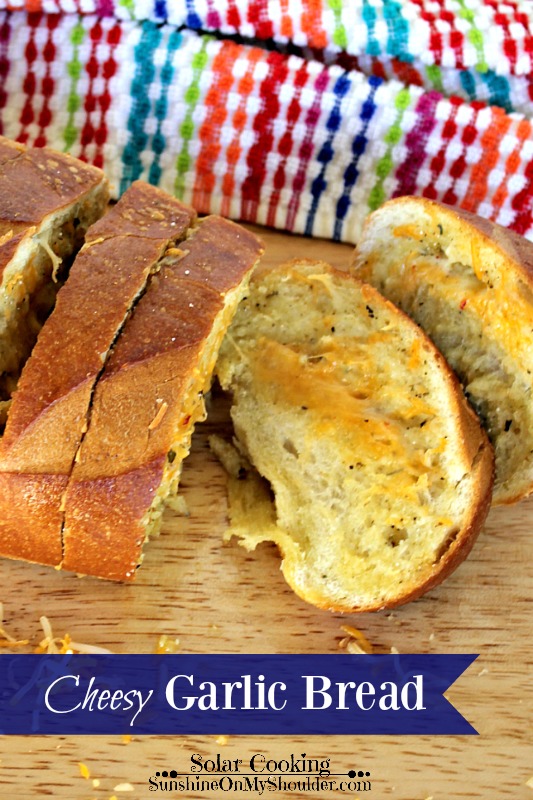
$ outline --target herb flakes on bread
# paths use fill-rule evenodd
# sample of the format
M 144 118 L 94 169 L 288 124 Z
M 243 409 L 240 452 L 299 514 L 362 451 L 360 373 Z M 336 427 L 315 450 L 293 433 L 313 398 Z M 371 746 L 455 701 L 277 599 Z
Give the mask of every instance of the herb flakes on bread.
M 513 503 L 533 492 L 533 245 L 515 233 L 467 212 L 420 197 L 404 197 L 386 203 L 369 217 L 354 256 L 353 269 L 357 277 L 369 282 L 412 317 L 432 339 L 458 375 L 468 399 L 483 421 L 495 450 L 496 472 L 493 501 L 497 503 Z
M 255 275 L 223 344 L 216 370 L 222 387 L 233 392 L 232 418 L 240 449 L 272 487 L 275 498 L 275 526 L 267 513 L 265 529 L 245 531 L 242 513 L 235 533 L 252 549 L 260 540 L 275 540 L 283 555 L 282 570 L 289 584 L 303 599 L 320 607 L 341 611 L 369 611 L 398 605 L 414 599 L 444 579 L 468 554 L 489 509 L 493 474 L 493 452 L 456 379 L 439 352 L 417 326 L 373 288 L 320 262 L 294 262 Z

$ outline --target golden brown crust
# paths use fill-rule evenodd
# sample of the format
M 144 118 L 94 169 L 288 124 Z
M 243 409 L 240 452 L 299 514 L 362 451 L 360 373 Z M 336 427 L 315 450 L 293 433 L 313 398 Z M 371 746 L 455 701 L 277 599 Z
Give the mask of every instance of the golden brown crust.
M 33 474 L 9 472 L 0 474 L 0 501 L 1 505 L 0 524 L 0 555 L 7 557 L 26 560 L 32 562 L 56 566 L 61 562 L 62 548 L 60 535 L 51 536 L 50 531 L 61 531 L 62 514 L 58 500 L 67 486 L 68 475 Z
M 94 395 L 89 427 L 70 481 L 66 497 L 65 552 L 63 568 L 110 579 L 127 581 L 134 579 L 145 536 L 143 518 L 149 509 L 162 477 L 169 450 L 179 430 L 184 437 L 191 426 L 187 409 L 195 399 L 186 396 L 197 371 L 207 338 L 224 306 L 224 295 L 239 286 L 254 265 L 262 250 L 257 238 L 234 224 L 217 217 L 209 217 L 200 223 L 189 238 L 162 260 L 161 267 L 118 340 Z M 205 375 L 201 385 L 208 389 L 210 375 Z
M 165 198 L 165 208 L 172 208 L 172 213 L 160 220 L 161 192 L 148 186 L 135 185 L 123 197 L 110 213 L 108 238 L 95 237 L 93 228 L 103 228 L 98 222 L 88 233 L 89 244 L 82 249 L 71 270 L 69 279 L 59 292 L 55 309 L 43 328 L 30 358 L 24 368 L 8 419 L 4 436 L 0 443 L 0 483 L 7 490 L 16 485 L 19 498 L 14 506 L 15 512 L 4 513 L 0 531 L 0 553 L 58 565 L 62 557 L 61 532 L 63 517 L 62 498 L 83 433 L 92 393 L 106 354 L 137 296 L 142 292 L 149 275 L 169 244 L 184 235 L 195 213 L 172 198 Z M 149 225 L 145 225 L 146 237 L 138 235 L 132 248 L 130 241 L 130 215 L 135 218 L 142 200 L 144 216 L 157 215 Z M 42 510 L 42 503 L 29 502 L 39 481 L 46 499 L 46 514 Z M 14 517 L 24 520 L 26 534 L 21 539 L 14 535 L 19 528 Z
M 66 154 L 58 153 L 45 148 L 26 149 L 5 139 L 0 140 L 0 276 L 25 235 L 30 235 L 50 215 L 54 215 L 104 184 L 104 176 L 100 170 L 77 160 Z
M 119 230 L 122 237 L 131 236 L 168 241 L 180 239 L 195 217 L 195 212 L 167 193 L 142 181 L 135 181 L 127 191 L 127 203 L 119 201 L 97 222 L 92 226 L 86 237 L 86 242 L 116 236 Z M 136 245 L 130 243 L 131 250 L 134 251 Z M 123 246 L 128 246 L 128 242 L 123 242 Z

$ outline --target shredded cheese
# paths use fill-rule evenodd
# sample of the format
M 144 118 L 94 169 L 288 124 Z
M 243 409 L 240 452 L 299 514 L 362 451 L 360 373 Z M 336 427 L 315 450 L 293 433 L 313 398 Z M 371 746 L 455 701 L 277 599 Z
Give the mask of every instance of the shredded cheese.
M 160 424 L 168 409 L 168 402 L 163 402 L 160 407 L 156 415 L 147 428 L 151 431 L 157 428 Z
M 0 647 L 7 648 L 16 648 L 28 645 L 30 640 L 19 640 L 7 633 L 3 626 L 4 626 L 4 614 L 3 603 L 0 603 Z
M 54 636 L 51 624 L 48 618 L 44 615 L 40 617 L 40 622 L 44 636 L 36 646 L 33 646 L 33 652 L 43 654 L 70 654 L 77 653 L 100 654 L 108 654 L 113 652 L 105 648 L 73 641 L 67 632 L 63 637 L 58 636 Z M 4 619 L 4 606 L 0 601 L 0 648 L 13 649 L 32 646 L 30 639 L 18 639 L 9 634 L 3 627 Z
M 90 777 L 90 771 L 86 764 L 82 762 L 78 762 L 79 770 L 80 770 L 80 774 L 84 779 L 88 780 Z
M 47 253 L 51 260 L 53 265 L 52 276 L 52 280 L 57 284 L 57 274 L 62 263 L 62 259 L 53 251 L 49 244 L 47 240 L 43 235 L 37 238 L 39 243 Z
M 165 634 L 160 636 L 155 649 L 155 654 L 170 654 L 178 652 L 180 648 L 180 642 L 178 638 L 171 638 Z
M 363 633 L 358 629 L 349 625 L 342 625 L 341 630 L 348 635 L 339 642 L 339 647 L 346 650 L 349 654 L 369 654 L 373 653 L 373 646 Z

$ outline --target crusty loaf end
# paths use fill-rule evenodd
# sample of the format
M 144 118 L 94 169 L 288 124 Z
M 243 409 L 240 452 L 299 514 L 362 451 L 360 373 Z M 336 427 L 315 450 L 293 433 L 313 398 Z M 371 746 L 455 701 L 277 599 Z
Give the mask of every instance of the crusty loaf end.
M 495 503 L 515 502 L 533 491 L 533 244 L 514 233 L 470 213 L 419 197 L 403 197 L 385 204 L 369 218 L 354 256 L 353 269 L 358 277 L 371 283 L 412 317 L 435 342 L 459 377 L 467 397 L 485 424 L 496 454 L 496 479 L 493 499 Z
M 29 149 L 0 137 L 0 404 L 0 427 L 5 423 L 9 409 L 9 400 L 16 386 L 20 372 L 34 345 L 41 327 L 54 304 L 57 291 L 65 274 L 65 268 L 82 245 L 86 231 L 104 212 L 109 196 L 107 182 L 102 172 L 69 156 L 46 149 Z

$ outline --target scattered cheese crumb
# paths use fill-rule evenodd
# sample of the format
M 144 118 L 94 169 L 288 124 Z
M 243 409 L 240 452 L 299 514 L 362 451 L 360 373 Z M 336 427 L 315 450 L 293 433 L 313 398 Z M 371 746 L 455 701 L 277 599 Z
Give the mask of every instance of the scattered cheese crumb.
M 482 676 L 486 674 L 488 674 L 489 670 L 487 668 L 483 668 L 478 674 L 478 676 Z
M 159 639 L 155 651 L 156 654 L 170 654 L 178 652 L 180 648 L 180 642 L 179 638 L 170 638 L 168 635 L 164 634 L 159 637 Z
M 429 638 L 428 636 L 430 642 L 432 642 L 434 640 L 435 636 L 436 635 L 432 632 L 429 636 Z
M 527 786 L 532 789 L 533 789 L 533 776 L 527 780 L 525 784 Z
M 373 646 L 362 632 L 358 629 L 349 625 L 342 625 L 341 630 L 348 635 L 338 643 L 341 649 L 346 649 L 349 654 L 371 654 L 373 651 Z
M 100 780 L 96 778 L 92 780 L 92 784 L 93 788 L 98 788 L 100 785 Z
M 24 646 L 29 644 L 29 640 L 18 640 L 6 632 L 3 626 L 4 624 L 4 614 L 3 603 L 0 603 L 0 647 L 11 648 L 15 648 Z
M 129 744 L 132 740 L 133 738 L 131 734 L 123 734 L 121 737 L 123 742 L 126 744 Z
M 151 431 L 155 429 L 159 426 L 163 419 L 168 409 L 168 403 L 163 401 L 158 410 L 156 415 L 148 427 L 148 430 Z
M 390 653 L 395 655 L 399 655 L 399 652 L 397 648 L 393 646 L 391 646 L 390 651 Z
M 216 738 L 216 744 L 223 746 L 227 745 L 229 740 L 229 737 L 225 735 L 221 735 Z
M 112 652 L 108 649 L 76 642 L 72 641 L 68 633 L 61 637 L 54 637 L 50 622 L 46 616 L 42 616 L 39 620 L 45 635 L 35 650 L 36 653 L 57 654 L 71 654 L 75 653 L 98 654 L 108 654 Z
M 113 791 L 118 792 L 130 792 L 134 791 L 134 786 L 130 783 L 122 783 L 113 787 Z
M 89 769 L 86 764 L 82 762 L 78 762 L 78 764 L 81 776 L 87 780 L 90 778 L 90 773 Z

